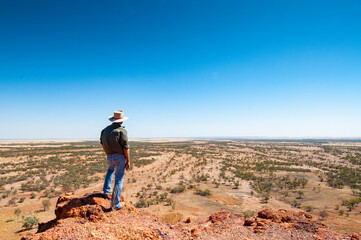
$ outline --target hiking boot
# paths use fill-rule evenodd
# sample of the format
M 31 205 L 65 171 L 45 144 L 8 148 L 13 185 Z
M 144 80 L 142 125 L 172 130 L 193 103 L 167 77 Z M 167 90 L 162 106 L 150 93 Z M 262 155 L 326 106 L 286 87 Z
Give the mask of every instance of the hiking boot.
M 119 207 L 115 207 L 114 210 L 116 211 L 123 208 L 125 206 L 125 202 L 120 202 L 120 206 Z

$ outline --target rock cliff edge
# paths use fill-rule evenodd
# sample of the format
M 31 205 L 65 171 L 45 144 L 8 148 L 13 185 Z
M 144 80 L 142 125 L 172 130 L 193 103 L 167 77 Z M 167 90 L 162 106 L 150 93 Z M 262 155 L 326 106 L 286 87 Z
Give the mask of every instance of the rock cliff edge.
M 142 210 L 138 210 L 127 201 L 123 209 L 116 211 L 110 211 L 110 200 L 106 199 L 99 193 L 94 193 L 83 197 L 65 196 L 59 197 L 55 210 L 56 218 L 48 222 L 40 223 L 37 233 L 27 237 L 23 237 L 23 239 L 41 239 L 45 240 L 49 239 L 205 239 L 209 240 L 214 239 L 279 239 L 285 240 L 290 239 L 344 239 L 361 240 L 361 233 L 348 234 L 344 234 L 332 231 L 328 227 L 321 223 L 312 219 L 312 216 L 304 212 L 299 212 L 282 210 L 274 211 L 267 209 L 260 211 L 256 217 L 249 218 L 245 219 L 243 215 L 225 211 L 216 212 L 207 219 L 195 221 L 189 221 L 189 220 L 172 225 L 166 223 L 157 217 Z

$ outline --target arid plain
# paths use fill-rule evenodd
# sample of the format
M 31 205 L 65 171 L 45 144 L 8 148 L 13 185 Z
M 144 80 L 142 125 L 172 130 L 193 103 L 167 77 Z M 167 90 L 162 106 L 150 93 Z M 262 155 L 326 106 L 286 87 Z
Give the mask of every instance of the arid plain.
M 125 173 L 123 197 L 134 205 L 162 218 L 167 222 L 172 223 L 187 219 L 204 218 L 219 210 L 227 210 L 251 216 L 263 208 L 304 210 L 308 212 L 334 230 L 342 232 L 361 232 L 361 141 L 309 140 L 273 140 L 255 141 L 232 140 L 161 139 L 131 141 L 131 170 Z M 36 231 L 36 224 L 31 226 L 30 220 L 47 221 L 54 218 L 54 207 L 58 196 L 67 193 L 81 196 L 96 191 L 101 191 L 104 177 L 107 167 L 106 158 L 98 141 L 39 141 L 35 142 L 15 141 L 1 141 L 0 146 L 0 236 L 4 239 L 17 239 L 21 236 Z

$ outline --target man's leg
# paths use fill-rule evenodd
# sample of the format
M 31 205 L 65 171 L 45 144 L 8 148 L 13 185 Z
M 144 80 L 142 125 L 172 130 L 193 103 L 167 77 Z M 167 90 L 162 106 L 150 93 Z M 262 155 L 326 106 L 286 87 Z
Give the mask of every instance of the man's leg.
M 107 171 L 104 183 L 103 189 L 103 193 L 106 195 L 110 194 L 111 192 L 111 184 L 114 172 L 114 166 L 111 161 L 109 154 L 107 157 L 108 162 L 108 166 L 109 166 Z
M 120 200 L 123 182 L 124 177 L 125 165 L 125 158 L 122 154 L 120 157 L 120 164 L 115 166 L 115 180 L 112 199 L 114 202 L 111 204 L 116 208 L 120 208 L 121 206 Z

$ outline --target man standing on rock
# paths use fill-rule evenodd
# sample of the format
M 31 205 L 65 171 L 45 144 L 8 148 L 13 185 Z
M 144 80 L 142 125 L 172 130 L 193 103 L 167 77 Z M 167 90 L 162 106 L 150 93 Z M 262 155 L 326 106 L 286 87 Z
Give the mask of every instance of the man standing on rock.
M 115 181 L 112 195 L 111 200 L 111 205 L 113 210 L 117 210 L 125 206 L 124 202 L 120 202 L 122 188 L 125 168 L 128 171 L 130 166 L 128 138 L 126 129 L 120 125 L 129 118 L 124 117 L 123 111 L 119 110 L 118 111 L 114 111 L 114 115 L 109 117 L 109 120 L 113 123 L 102 130 L 100 138 L 100 142 L 102 146 L 105 153 L 107 154 L 108 168 L 103 188 L 103 192 L 106 197 L 108 197 L 111 191 L 111 184 L 114 172 L 115 172 Z

